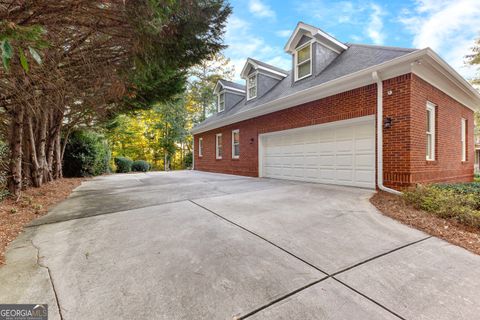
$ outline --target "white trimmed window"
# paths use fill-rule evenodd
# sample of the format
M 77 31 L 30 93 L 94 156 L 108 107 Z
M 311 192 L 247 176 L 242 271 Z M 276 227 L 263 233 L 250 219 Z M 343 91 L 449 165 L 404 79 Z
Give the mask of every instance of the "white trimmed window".
M 198 143 L 198 156 L 201 157 L 203 156 L 203 138 L 199 138 Z
M 426 144 L 427 148 L 426 153 L 426 160 L 431 161 L 435 160 L 435 110 L 436 106 L 432 103 L 431 102 L 427 102 L 426 111 Z
M 218 112 L 223 112 L 225 109 L 225 94 L 224 92 L 220 92 L 218 95 L 218 109 L 217 107 Z
M 257 74 L 255 73 L 247 77 L 247 100 L 249 100 L 255 98 L 257 95 Z
M 312 58 L 311 60 L 312 54 L 312 47 L 311 43 L 307 43 L 296 50 L 295 55 L 295 81 L 302 79 L 311 75 L 312 73 Z
M 239 135 L 239 131 L 238 129 L 232 131 L 232 158 L 234 159 L 238 159 L 240 155 L 240 144 Z
M 216 159 L 222 159 L 223 152 L 222 139 L 222 134 L 220 133 L 221 134 L 216 134 Z
M 467 161 L 467 120 L 463 118 L 461 120 L 461 136 L 462 154 L 462 160 L 463 162 Z

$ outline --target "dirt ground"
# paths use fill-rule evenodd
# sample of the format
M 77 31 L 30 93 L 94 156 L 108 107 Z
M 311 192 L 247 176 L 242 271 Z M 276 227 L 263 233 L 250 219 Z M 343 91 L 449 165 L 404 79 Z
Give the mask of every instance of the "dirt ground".
M 370 199 L 371 203 L 377 207 L 383 214 L 429 234 L 443 239 L 451 243 L 462 247 L 472 252 L 480 255 L 480 230 L 475 228 L 466 226 L 455 221 L 456 220 L 445 219 L 438 217 L 433 214 L 416 209 L 406 203 L 401 197 L 384 192 L 378 192 Z
M 44 185 L 39 188 L 29 188 L 23 192 L 18 201 L 14 199 L 8 198 L 0 203 L 0 265 L 5 264 L 5 250 L 9 243 L 15 239 L 23 230 L 24 226 L 34 219 L 47 213 L 50 208 L 70 195 L 71 192 L 85 180 L 85 178 L 70 178 L 57 180 Z

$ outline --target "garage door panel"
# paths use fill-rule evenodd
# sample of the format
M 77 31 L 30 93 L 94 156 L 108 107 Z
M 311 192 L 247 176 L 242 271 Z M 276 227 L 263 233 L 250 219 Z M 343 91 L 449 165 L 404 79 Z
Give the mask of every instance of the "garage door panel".
M 275 178 L 286 179 L 374 188 L 375 184 L 375 140 L 374 119 L 361 119 L 356 123 L 350 123 L 340 122 L 336 124 L 332 123 L 322 126 L 315 126 L 269 134 L 262 138 L 264 159 L 262 159 L 264 176 Z
M 372 154 L 362 154 L 358 155 L 358 153 L 355 157 L 355 164 L 357 168 L 366 168 L 364 167 L 370 168 L 374 168 L 374 166 L 375 156 Z
M 371 138 L 357 138 L 355 141 L 355 150 L 360 152 L 363 151 L 370 151 L 368 152 L 374 151 L 375 146 L 374 143 L 375 141 Z
M 324 168 L 320 170 L 320 175 L 319 180 L 321 181 L 330 182 L 334 182 L 336 178 L 336 173 L 335 169 L 326 169 Z
M 338 140 L 342 140 L 349 139 L 349 140 L 353 139 L 354 133 L 354 127 L 350 126 L 346 126 L 342 127 L 339 127 L 334 129 L 336 134 L 335 135 L 336 139 Z
M 339 152 L 352 152 L 353 148 L 353 140 L 337 140 L 336 145 L 336 151 Z
M 345 169 L 347 170 L 337 169 L 336 172 L 336 180 L 338 181 L 349 182 L 353 182 L 353 170 L 349 169 L 351 170 Z
M 318 145 L 318 152 L 322 154 L 331 154 L 335 153 L 336 149 L 335 141 L 326 141 L 324 142 L 320 142 Z
M 332 166 L 332 168 L 335 164 L 335 155 L 320 155 L 318 164 L 321 166 Z
M 374 170 L 356 170 L 355 173 L 355 180 L 361 183 L 365 183 L 369 184 L 374 183 L 375 175 L 375 174 Z
M 336 162 L 334 163 L 338 166 L 340 166 L 345 167 L 343 166 L 353 167 L 353 154 L 346 154 L 344 155 L 337 155 L 335 160 Z

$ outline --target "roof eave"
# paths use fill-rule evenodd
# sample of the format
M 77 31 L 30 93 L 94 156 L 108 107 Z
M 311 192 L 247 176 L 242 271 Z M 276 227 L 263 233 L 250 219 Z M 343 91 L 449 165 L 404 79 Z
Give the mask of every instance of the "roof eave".
M 389 75 L 388 71 L 396 68 L 400 68 L 397 73 L 405 73 L 412 72 L 412 63 L 428 55 L 457 80 L 462 85 L 465 92 L 469 92 L 476 102 L 474 105 L 465 105 L 474 111 L 478 110 L 480 105 L 480 94 L 464 79 L 459 74 L 434 52 L 429 48 L 426 49 L 418 50 L 391 60 L 341 77 L 313 87 L 296 92 L 292 94 L 275 100 L 269 101 L 252 109 L 248 109 L 203 126 L 201 125 L 191 130 L 193 134 L 201 133 L 234 123 L 291 107 L 304 103 L 320 99 L 321 93 L 326 94 L 337 91 L 347 84 L 354 88 L 370 84 L 374 82 L 370 75 L 374 72 L 377 72 L 388 77 L 395 76 L 393 73 Z

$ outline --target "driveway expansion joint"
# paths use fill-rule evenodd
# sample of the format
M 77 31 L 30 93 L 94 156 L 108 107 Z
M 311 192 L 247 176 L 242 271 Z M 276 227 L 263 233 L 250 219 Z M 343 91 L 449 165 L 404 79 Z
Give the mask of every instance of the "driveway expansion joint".
M 219 218 L 261 239 L 313 268 L 325 274 L 327 276 L 322 278 L 297 289 L 283 296 L 273 300 L 264 305 L 257 308 L 242 316 L 234 318 L 240 320 L 246 319 L 263 310 L 296 294 L 310 287 L 330 278 L 331 278 L 344 286 L 380 307 L 386 311 L 399 318 L 399 319 L 406 320 L 405 318 L 380 303 L 334 277 L 340 274 L 353 269 L 359 266 L 387 255 L 405 248 L 432 238 L 432 236 L 428 236 L 415 241 L 410 242 L 406 244 L 367 259 L 341 270 L 331 274 L 310 263 L 262 236 L 228 219 L 208 208 L 199 204 L 193 200 L 189 199 L 188 201 L 213 214 Z
M 40 248 L 33 243 L 33 240 L 28 240 L 32 243 L 31 244 L 35 249 L 37 253 L 36 256 L 36 264 L 40 267 L 46 269 L 49 277 L 49 282 L 50 282 L 57 306 L 57 310 L 59 314 L 60 319 L 63 320 L 63 316 L 58 296 L 53 280 L 53 279 L 50 268 L 40 262 Z
M 331 278 L 344 286 L 358 294 L 364 298 L 370 301 L 376 305 L 380 307 L 393 315 L 399 318 L 400 319 L 405 320 L 407 319 L 403 317 L 392 310 L 386 307 L 380 303 L 359 291 L 345 283 L 333 276 L 329 276 L 329 278 Z

